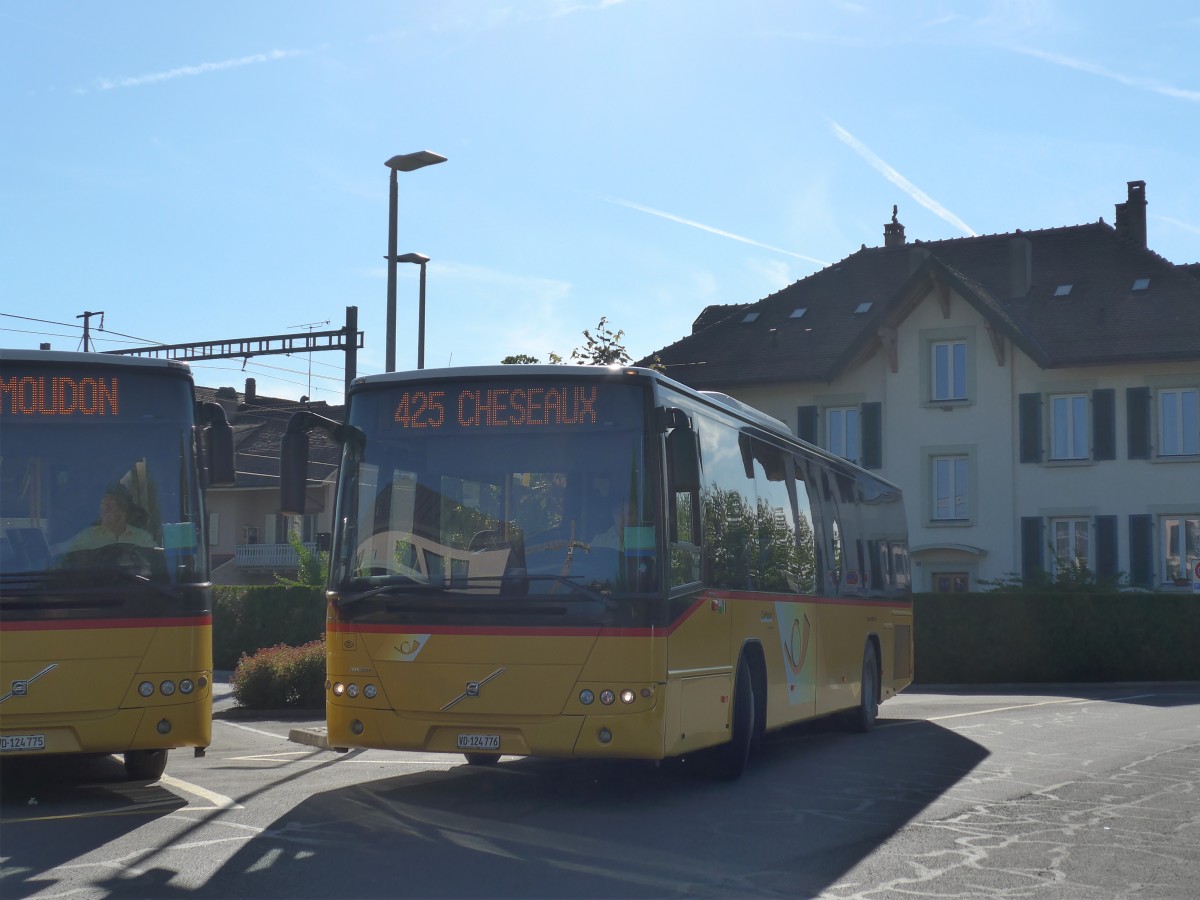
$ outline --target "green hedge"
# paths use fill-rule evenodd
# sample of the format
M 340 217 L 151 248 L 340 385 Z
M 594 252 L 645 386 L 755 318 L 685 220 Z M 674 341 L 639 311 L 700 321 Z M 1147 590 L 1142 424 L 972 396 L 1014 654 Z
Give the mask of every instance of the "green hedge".
M 1200 596 L 1148 593 L 991 593 L 914 595 L 915 683 L 943 684 L 1152 681 L 1200 680 Z
M 283 644 L 298 647 L 323 638 L 325 630 L 326 608 L 323 589 L 303 587 L 266 586 L 262 587 L 218 587 L 214 589 L 213 653 L 215 669 L 234 669 L 243 655 L 254 655 L 258 650 Z

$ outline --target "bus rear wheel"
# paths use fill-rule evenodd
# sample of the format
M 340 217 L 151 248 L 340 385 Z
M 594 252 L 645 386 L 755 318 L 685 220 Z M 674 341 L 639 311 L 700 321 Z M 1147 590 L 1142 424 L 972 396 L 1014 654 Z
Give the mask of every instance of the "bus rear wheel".
M 868 642 L 864 652 L 859 706 L 850 711 L 849 724 L 852 730 L 865 733 L 873 728 L 878 717 L 879 701 L 879 670 L 874 642 Z
M 165 771 L 168 754 L 166 749 L 159 750 L 135 750 L 127 751 L 124 755 L 124 764 L 128 778 L 132 780 L 158 781 Z

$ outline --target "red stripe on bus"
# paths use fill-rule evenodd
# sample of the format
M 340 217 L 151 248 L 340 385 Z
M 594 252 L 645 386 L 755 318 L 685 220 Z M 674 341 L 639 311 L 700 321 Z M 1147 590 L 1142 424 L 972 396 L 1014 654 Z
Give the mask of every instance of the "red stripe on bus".
M 211 626 L 213 621 L 211 615 L 175 618 L 102 619 L 0 622 L 0 632 L 11 631 L 46 631 L 116 629 Z

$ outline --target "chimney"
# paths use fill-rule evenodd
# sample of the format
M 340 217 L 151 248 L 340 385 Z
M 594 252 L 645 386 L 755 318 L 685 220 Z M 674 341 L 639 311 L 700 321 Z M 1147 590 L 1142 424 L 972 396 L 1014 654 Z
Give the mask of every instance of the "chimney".
M 1115 230 L 1118 237 L 1130 242 L 1142 249 L 1147 249 L 1147 229 L 1145 187 L 1145 181 L 1128 181 L 1128 200 L 1124 203 L 1116 204 Z
M 248 377 L 245 382 L 244 401 L 247 404 L 252 404 L 256 402 L 256 381 L 253 377 Z
M 905 237 L 904 227 L 897 219 L 898 211 L 898 207 L 894 204 L 891 222 L 885 223 L 884 232 L 884 246 L 888 248 L 902 246 L 906 243 Z

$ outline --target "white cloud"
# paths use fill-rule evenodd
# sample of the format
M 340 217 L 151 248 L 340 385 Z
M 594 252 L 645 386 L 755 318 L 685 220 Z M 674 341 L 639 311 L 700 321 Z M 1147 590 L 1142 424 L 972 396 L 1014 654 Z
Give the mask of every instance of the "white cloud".
M 297 50 L 273 50 L 268 52 L 232 59 L 181 67 L 165 71 L 136 76 L 98 79 L 94 89 L 100 91 L 143 86 L 184 77 L 190 77 L 252 65 L 276 61 L 302 55 L 303 51 Z M 88 92 L 81 89 L 80 93 Z
M 955 215 L 903 176 L 887 163 L 875 154 L 865 145 L 836 122 L 829 119 L 830 125 L 836 137 L 852 149 L 888 180 L 894 184 L 928 210 L 970 236 L 977 236 L 976 232 Z

